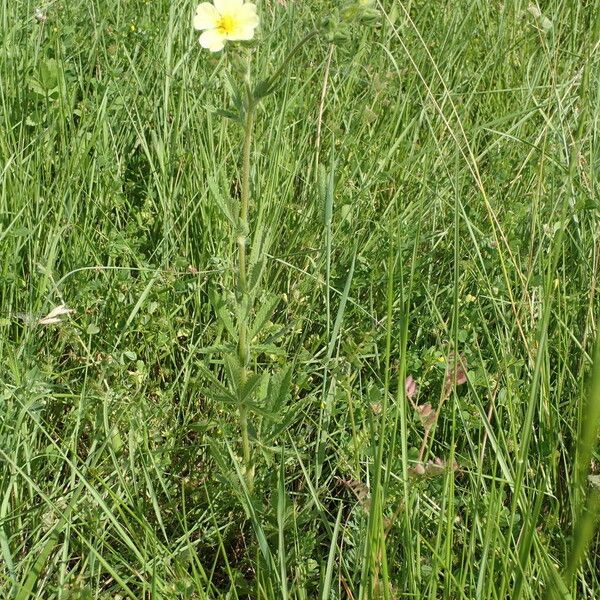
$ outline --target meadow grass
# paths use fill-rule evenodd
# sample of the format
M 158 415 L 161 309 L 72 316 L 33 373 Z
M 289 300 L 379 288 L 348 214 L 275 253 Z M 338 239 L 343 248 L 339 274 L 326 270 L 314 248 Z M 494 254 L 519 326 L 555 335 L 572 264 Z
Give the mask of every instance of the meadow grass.
M 600 359 L 594 362 L 599 259 L 600 1 L 547 0 L 528 12 L 529 2 L 383 0 L 379 26 L 359 29 L 338 47 L 315 39 L 298 51 L 282 86 L 259 107 L 252 151 L 250 261 L 267 256 L 256 307 L 254 363 L 263 402 L 249 417 L 255 475 L 253 491 L 246 486 L 236 411 L 214 390 L 227 383 L 223 349 L 231 333 L 228 303 L 235 287 L 236 240 L 221 207 L 239 198 L 242 128 L 218 111 L 231 109 L 222 56 L 202 50 L 190 25 L 195 3 L 181 0 L 73 0 L 38 4 L 25 0 L 0 0 L 0 595 L 3 599 L 136 599 L 597 598 L 600 594 L 600 540 L 594 532 L 600 459 L 595 446 L 600 405 Z M 262 24 L 253 64 L 257 73 L 271 73 L 297 41 L 330 11 L 334 1 L 258 1 Z M 62 303 L 75 311 L 55 325 L 40 325 L 37 320 Z

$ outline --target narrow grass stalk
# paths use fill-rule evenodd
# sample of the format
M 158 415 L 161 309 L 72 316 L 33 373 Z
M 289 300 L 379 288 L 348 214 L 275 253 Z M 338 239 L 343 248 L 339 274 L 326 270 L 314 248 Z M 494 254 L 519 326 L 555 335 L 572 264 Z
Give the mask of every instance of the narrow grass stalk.
M 580 496 L 587 483 L 584 476 L 588 473 L 597 441 L 600 424 L 600 337 L 596 342 L 592 375 L 586 408 L 586 418 L 580 440 L 575 471 L 574 485 L 577 486 Z M 578 569 L 585 557 L 594 534 L 598 520 L 600 507 L 600 494 L 597 487 L 592 486 L 587 493 L 587 499 L 584 499 L 580 508 L 580 517 L 575 527 L 572 545 L 565 572 L 565 580 L 568 584 L 573 585 L 573 579 Z

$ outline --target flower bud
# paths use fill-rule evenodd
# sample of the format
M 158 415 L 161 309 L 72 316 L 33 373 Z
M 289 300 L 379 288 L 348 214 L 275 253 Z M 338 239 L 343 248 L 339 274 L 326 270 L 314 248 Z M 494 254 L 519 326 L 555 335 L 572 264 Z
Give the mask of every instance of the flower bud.
M 371 23 L 378 19 L 379 15 L 379 11 L 375 8 L 375 4 L 374 0 L 355 0 L 347 4 L 340 10 L 340 15 L 343 21 L 347 22 L 366 23 Z
M 361 22 L 365 24 L 372 24 L 376 23 L 379 19 L 380 15 L 379 11 L 374 7 L 372 8 L 366 8 L 363 12 L 360 18 Z
M 355 3 L 351 3 L 341 8 L 340 13 L 342 20 L 347 21 L 351 21 L 356 20 L 359 16 L 360 10 L 361 10 L 359 5 Z

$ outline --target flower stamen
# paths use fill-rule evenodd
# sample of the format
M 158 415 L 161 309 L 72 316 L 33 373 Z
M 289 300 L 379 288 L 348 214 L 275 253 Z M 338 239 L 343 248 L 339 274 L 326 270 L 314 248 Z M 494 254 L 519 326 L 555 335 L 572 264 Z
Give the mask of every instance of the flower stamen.
M 217 29 L 224 35 L 228 35 L 232 34 L 235 28 L 235 20 L 232 16 L 228 15 L 223 15 L 218 22 Z

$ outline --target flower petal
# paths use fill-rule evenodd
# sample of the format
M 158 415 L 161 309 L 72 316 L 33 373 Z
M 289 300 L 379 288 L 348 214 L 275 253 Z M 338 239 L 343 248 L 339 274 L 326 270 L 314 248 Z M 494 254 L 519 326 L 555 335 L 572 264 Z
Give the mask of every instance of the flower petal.
M 199 38 L 199 42 L 202 47 L 207 49 L 213 52 L 217 52 L 223 49 L 226 40 L 226 36 L 217 29 L 209 29 L 201 34 Z
M 198 30 L 217 28 L 220 16 L 213 4 L 206 2 L 204 2 L 198 5 L 193 21 L 193 27 Z
M 243 0 L 214 0 L 214 5 L 217 11 L 222 15 L 228 15 L 235 14 L 242 8 L 243 4 Z
M 247 3 L 242 6 L 239 12 L 238 19 L 244 23 L 244 26 L 252 26 L 256 27 L 259 23 L 259 18 L 257 12 L 256 5 L 251 3 Z
M 257 8 L 256 4 L 249 2 L 245 2 L 240 9 L 240 12 L 245 13 L 249 12 L 256 13 L 257 13 Z
M 243 5 L 239 12 L 235 15 L 234 27 L 228 32 L 227 39 L 232 40 L 251 40 L 254 36 L 254 29 L 259 25 L 259 19 L 256 13 L 256 7 L 253 3 L 248 3 Z
M 237 26 L 236 29 L 227 35 L 227 39 L 233 41 L 240 41 L 251 40 L 254 36 L 254 32 L 255 26 Z

